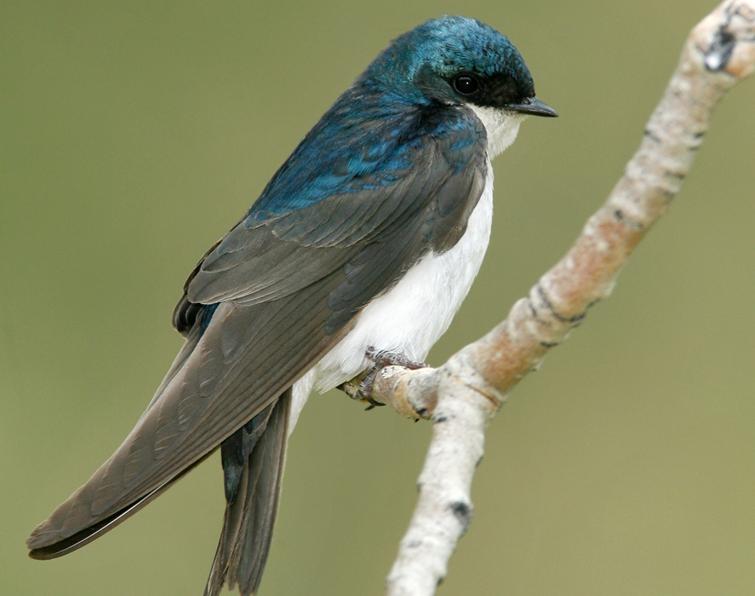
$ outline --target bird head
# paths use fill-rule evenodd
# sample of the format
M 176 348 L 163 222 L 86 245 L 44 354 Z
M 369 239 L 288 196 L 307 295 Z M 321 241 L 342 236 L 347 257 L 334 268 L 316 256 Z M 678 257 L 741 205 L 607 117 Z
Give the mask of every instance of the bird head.
M 397 38 L 368 68 L 360 80 L 365 83 L 381 87 L 384 91 L 413 102 L 468 105 L 472 107 L 490 108 L 516 114 L 553 117 L 557 115 L 555 111 L 536 97 L 532 77 L 520 53 L 509 39 L 491 27 L 475 19 L 457 16 L 444 16 L 426 22 Z

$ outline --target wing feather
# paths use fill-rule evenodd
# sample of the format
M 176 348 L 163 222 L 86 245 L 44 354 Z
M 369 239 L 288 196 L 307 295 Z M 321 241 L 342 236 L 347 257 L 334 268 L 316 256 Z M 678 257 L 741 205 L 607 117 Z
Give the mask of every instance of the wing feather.
M 387 182 L 372 177 L 309 206 L 263 217 L 254 210 L 205 256 L 187 282 L 185 294 L 173 315 L 179 329 L 187 335 L 187 348 L 180 353 L 158 393 L 123 443 L 93 476 L 32 533 L 28 543 L 32 551 L 55 557 L 55 544 L 66 544 L 59 554 L 77 547 L 70 538 L 79 535 L 81 545 L 110 527 L 108 520 L 117 519 L 167 486 L 285 392 L 351 329 L 359 311 L 373 298 L 391 287 L 409 267 L 429 251 L 441 252 L 455 243 L 480 195 L 485 175 L 484 135 L 477 120 L 461 109 L 439 120 L 445 123 L 457 118 L 450 129 L 426 130 L 429 124 L 410 121 L 422 143 L 399 142 L 400 156 L 389 156 L 396 165 Z M 459 146 L 452 164 L 448 157 L 450 146 Z M 459 137 L 471 137 L 475 142 L 459 143 Z M 270 200 L 261 200 L 262 207 L 269 211 Z M 463 158 L 466 167 L 456 165 Z

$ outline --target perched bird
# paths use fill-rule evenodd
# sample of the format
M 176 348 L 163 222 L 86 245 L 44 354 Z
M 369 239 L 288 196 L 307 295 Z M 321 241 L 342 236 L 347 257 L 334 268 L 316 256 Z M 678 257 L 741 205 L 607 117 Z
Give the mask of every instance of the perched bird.
M 490 160 L 511 144 L 526 115 L 554 117 L 557 113 L 536 97 L 532 77 L 520 53 L 505 36 L 475 19 L 447 16 L 426 22 L 396 39 L 337 100 L 288 158 L 241 221 L 206 253 L 188 278 L 172 321 L 186 341 L 145 411 L 117 451 L 31 534 L 28 544 L 32 558 L 47 559 L 64 555 L 100 536 L 146 505 L 220 446 L 227 505 L 222 532 L 205 593 L 218 594 L 224 583 L 246 595 L 257 591 L 268 552 L 276 511 L 287 439 L 311 390 L 325 391 L 389 362 L 422 362 L 435 341 L 445 332 L 476 276 L 488 244 L 492 214 L 493 172 Z

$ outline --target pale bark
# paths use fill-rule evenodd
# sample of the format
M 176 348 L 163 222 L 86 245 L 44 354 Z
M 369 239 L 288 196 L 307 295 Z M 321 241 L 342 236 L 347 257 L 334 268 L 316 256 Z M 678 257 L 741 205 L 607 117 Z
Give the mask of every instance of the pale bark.
M 588 220 L 573 246 L 533 287 L 527 296 L 516 302 L 505 319 L 482 338 L 464 347 L 439 368 L 411 370 L 396 366 L 384 368 L 376 377 L 370 397 L 408 416 L 433 420 L 433 435 L 419 480 L 420 498 L 387 580 L 387 593 L 391 596 L 423 596 L 433 594 L 446 574 L 448 562 L 472 515 L 470 488 L 476 465 L 482 457 L 485 427 L 513 387 L 542 361 L 548 351 L 565 340 L 571 330 L 582 322 L 590 306 L 609 295 L 619 272 L 650 227 L 666 212 L 689 171 L 709 125 L 713 109 L 728 90 L 755 70 L 755 0 L 730 0 L 722 3 L 692 30 L 684 46 L 680 62 L 662 98 L 647 124 L 642 142 L 606 202 Z

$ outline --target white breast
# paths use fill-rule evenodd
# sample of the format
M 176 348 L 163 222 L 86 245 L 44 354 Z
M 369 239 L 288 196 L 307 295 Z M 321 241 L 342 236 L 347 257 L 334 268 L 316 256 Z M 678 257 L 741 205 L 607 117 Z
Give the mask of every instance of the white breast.
M 373 301 L 361 312 L 355 327 L 317 366 L 316 383 L 318 390 L 324 391 L 354 377 L 368 364 L 364 359 L 365 350 L 371 346 L 383 350 L 399 352 L 411 359 L 421 361 L 425 359 L 431 347 L 447 329 L 468 292 L 481 264 L 489 240 L 492 216 L 492 169 L 489 169 L 484 191 L 470 217 L 464 235 L 451 249 L 439 255 L 429 254 L 411 268 L 391 290 Z
M 371 364 L 364 356 L 368 347 L 397 352 L 417 361 L 424 361 L 430 349 L 447 329 L 469 290 L 478 272 L 488 245 L 492 222 L 493 200 L 493 168 L 488 159 L 486 180 L 482 195 L 469 218 L 465 232 L 455 246 L 441 254 L 429 254 L 412 267 L 391 290 L 374 300 L 361 312 L 354 329 L 294 386 L 291 418 L 289 429 L 293 428 L 300 412 L 313 386 L 323 393 L 351 379 Z M 503 116 L 496 110 L 474 107 L 474 112 L 487 129 L 489 157 L 493 157 L 512 143 L 516 136 L 521 118 Z
M 353 378 L 371 364 L 364 356 L 368 347 L 398 352 L 415 361 L 424 361 L 431 347 L 447 329 L 469 290 L 482 262 L 489 240 L 492 218 L 493 174 L 489 165 L 487 180 L 482 194 L 469 218 L 465 234 L 451 249 L 440 255 L 429 254 L 411 268 L 391 290 L 371 302 L 360 314 L 354 329 L 294 386 L 292 410 L 289 429 L 293 429 L 297 418 L 313 386 L 321 393 Z

